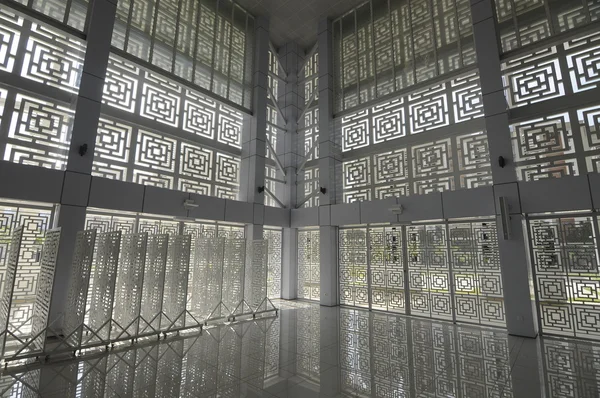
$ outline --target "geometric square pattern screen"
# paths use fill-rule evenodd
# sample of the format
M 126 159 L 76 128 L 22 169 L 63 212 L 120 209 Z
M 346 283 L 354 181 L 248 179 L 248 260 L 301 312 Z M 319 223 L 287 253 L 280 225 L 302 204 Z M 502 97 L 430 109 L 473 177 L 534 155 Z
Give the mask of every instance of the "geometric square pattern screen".
M 298 298 L 319 301 L 320 297 L 320 247 L 319 230 L 298 230 Z
M 487 136 L 485 132 L 477 132 L 416 144 L 397 149 L 389 149 L 382 152 L 347 160 L 342 163 L 343 177 L 343 201 L 347 203 L 403 196 L 418 195 L 460 189 L 468 189 L 491 185 L 492 179 Z
M 99 122 L 93 167 L 93 175 L 141 184 L 236 200 L 239 183 L 239 176 L 242 121 L 242 114 L 160 75 L 146 71 L 111 55 L 104 89 L 103 102 L 105 106 Z M 230 148 L 227 152 L 213 149 L 212 145 Z
M 470 1 L 466 0 L 448 0 L 441 2 L 423 0 L 383 2 L 372 0 L 356 8 L 333 22 L 334 70 L 335 108 L 337 112 L 354 107 L 407 88 L 417 83 L 421 83 L 473 64 L 476 60 L 472 29 Z
M 86 47 L 85 41 L 72 37 L 46 25 L 37 23 L 14 12 L 3 4 L 0 11 L 0 71 L 7 74 L 0 89 L 0 155 L 4 161 L 62 170 L 66 168 L 67 153 L 70 145 L 74 111 L 73 104 L 79 90 L 79 84 Z M 32 6 L 36 8 L 44 3 L 50 6 L 50 2 L 34 1 Z M 77 2 L 73 2 L 71 6 L 76 7 Z M 53 18 L 59 16 L 50 13 Z
M 564 0 L 558 1 L 536 0 L 495 0 L 496 14 L 501 37 L 502 51 L 505 52 L 519 48 L 567 31 L 582 27 L 600 19 L 600 8 L 596 0 Z
M 236 4 L 228 0 L 219 1 L 213 0 L 194 1 L 190 0 L 133 0 L 118 2 L 115 25 L 113 30 L 112 45 L 125 52 L 164 71 L 245 108 L 251 109 L 254 41 L 254 18 Z
M 558 218 L 529 219 L 529 237 L 532 261 L 535 277 L 535 284 L 542 330 L 546 334 L 595 339 L 600 339 L 600 301 L 599 296 L 600 286 L 597 249 L 598 245 L 597 218 L 593 216 L 567 216 Z
M 495 222 L 473 221 L 438 224 L 414 225 L 403 227 L 343 228 L 339 232 L 340 262 L 340 303 L 347 305 L 403 313 L 409 311 L 412 315 L 492 326 L 505 326 L 504 297 L 498 247 L 498 240 Z M 403 279 L 408 276 L 408 283 Z

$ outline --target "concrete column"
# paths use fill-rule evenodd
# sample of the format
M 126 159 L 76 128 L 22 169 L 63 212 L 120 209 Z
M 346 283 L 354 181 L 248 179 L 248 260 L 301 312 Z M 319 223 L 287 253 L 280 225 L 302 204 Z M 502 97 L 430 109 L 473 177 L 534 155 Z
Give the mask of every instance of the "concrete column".
M 509 118 L 502 80 L 500 55 L 501 51 L 499 36 L 494 15 L 493 0 L 473 0 L 471 4 L 474 37 L 479 68 L 484 106 L 486 127 L 492 167 L 497 215 L 500 215 L 499 197 L 507 197 L 511 216 L 512 238 L 504 241 L 500 218 L 498 218 L 499 247 L 503 281 L 507 327 L 510 334 L 535 338 L 537 334 L 537 312 L 531 289 L 531 268 L 528 262 L 526 236 L 522 229 L 522 220 L 516 174 L 513 158 L 509 125 Z M 499 157 L 506 159 L 506 165 L 501 168 L 499 164 Z
M 269 20 L 260 16 L 256 21 L 255 36 L 255 63 L 253 97 L 253 116 L 246 116 L 245 127 L 242 134 L 242 158 L 240 196 L 240 200 L 262 205 L 264 204 L 264 192 L 259 192 L 257 187 L 265 187 L 265 181 L 266 132 L 267 128 L 267 116 L 266 112 L 268 87 L 268 64 L 269 38 Z
M 91 175 L 98 121 L 100 116 L 102 95 L 108 62 L 112 33 L 116 10 L 116 0 L 94 0 L 90 5 L 90 10 L 87 37 L 87 48 L 76 106 L 72 136 L 63 186 L 57 223 L 62 230 L 56 269 L 55 284 L 53 288 L 50 321 L 55 320 L 63 314 L 66 303 L 67 288 L 71 274 L 72 259 L 77 231 L 84 230 L 86 210 L 91 182 Z M 62 320 L 53 325 L 54 330 L 59 330 L 62 326 Z
M 331 21 L 325 18 L 319 21 L 318 34 L 319 74 L 319 179 L 320 187 L 325 188 L 326 192 L 320 195 L 320 278 L 321 305 L 330 306 L 339 305 L 338 282 L 338 228 L 330 225 L 330 206 L 336 203 L 336 172 L 340 167 L 340 152 L 338 142 L 334 134 L 333 111 L 333 57 L 332 26 Z
M 297 179 L 296 170 L 303 158 L 298 154 L 298 119 L 303 110 L 304 104 L 304 92 L 298 85 L 298 71 L 304 61 L 304 52 L 296 43 L 290 42 L 283 46 L 279 51 L 279 59 L 287 74 L 285 87 L 279 90 L 278 104 L 281 108 L 285 118 L 286 131 L 283 135 L 283 153 L 282 160 L 286 176 L 285 194 L 282 202 L 291 210 L 297 206 Z M 282 297 L 286 299 L 297 299 L 297 280 L 298 276 L 297 257 L 297 230 L 285 228 L 283 234 L 283 240 Z
M 298 276 L 297 255 L 297 229 L 291 228 L 284 228 L 283 233 L 283 247 L 282 278 L 282 298 L 287 299 L 297 299 L 297 290 L 298 284 L 297 280 Z

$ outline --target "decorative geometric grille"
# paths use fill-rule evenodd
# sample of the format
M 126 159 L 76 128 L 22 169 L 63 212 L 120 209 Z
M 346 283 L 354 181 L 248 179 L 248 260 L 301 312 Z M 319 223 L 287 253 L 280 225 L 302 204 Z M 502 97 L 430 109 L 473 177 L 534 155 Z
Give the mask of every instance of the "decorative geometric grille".
M 71 345 L 75 346 L 79 346 L 81 342 L 83 330 L 82 326 L 86 312 L 86 306 L 88 295 L 88 289 L 89 285 L 97 233 L 95 229 L 81 231 L 77 233 L 67 296 L 67 302 L 65 310 L 65 316 L 63 328 L 64 334 Z
M 281 297 L 282 248 L 283 232 L 281 229 L 269 229 L 265 228 L 263 231 L 263 238 L 268 241 L 268 261 L 267 284 L 267 296 L 272 299 Z
M 88 2 L 84 0 L 75 0 L 71 2 L 65 2 L 58 0 L 35 0 L 31 1 L 17 0 L 17 2 L 29 8 L 39 12 L 64 24 L 83 32 L 84 30 L 88 8 Z
M 456 314 L 456 320 L 480 324 L 505 326 L 505 315 L 502 277 L 500 263 L 497 232 L 495 223 L 481 222 L 466 223 L 448 224 L 449 234 L 450 258 L 454 283 L 454 302 Z
M 320 232 L 317 230 L 300 230 L 298 233 L 298 298 L 302 298 L 310 300 L 320 300 L 320 251 L 319 240 Z
M 360 228 L 354 229 L 342 229 L 339 233 L 339 253 L 340 303 L 353 306 L 369 308 L 369 301 L 367 249 L 367 236 L 366 229 Z
M 600 339 L 600 309 L 598 295 L 600 288 L 598 263 L 596 222 L 594 217 L 562 217 L 560 218 L 532 219 L 529 221 L 531 254 L 534 270 L 541 327 L 544 333 L 566 336 Z
M 88 211 L 86 215 L 85 229 L 97 229 L 98 233 L 117 231 L 122 231 L 123 234 L 132 234 L 136 231 L 137 221 L 135 217 L 129 217 L 115 216 L 111 214 L 101 214 Z
M 246 239 L 226 239 L 225 242 L 222 289 L 223 302 L 229 310 L 233 312 L 236 307 L 241 303 L 244 298 L 244 282 L 247 277 L 245 274 L 246 270 Z
M 190 255 L 191 235 L 171 235 L 169 238 L 163 297 L 163 312 L 164 316 L 161 322 L 161 328 L 183 327 L 185 324 L 185 314 L 187 298 L 188 279 Z
M 5 284 L 0 301 L 0 334 L 4 334 L 9 330 L 10 324 L 10 312 L 12 307 L 13 297 L 13 291 L 15 283 L 15 279 L 19 258 L 21 255 L 21 246 L 23 231 L 24 227 L 20 226 L 13 229 L 8 255 L 8 259 L 6 265 L 6 273 Z M 6 335 L 2 339 L 2 355 L 4 354 Z
M 345 152 L 375 144 L 389 141 L 470 120 L 483 117 L 483 103 L 478 73 L 474 72 L 399 98 L 357 111 L 341 117 L 342 151 Z
M 268 259 L 269 252 L 268 249 L 268 241 L 264 240 L 253 240 L 249 245 L 247 254 L 246 275 L 244 294 L 244 298 L 253 309 L 258 310 L 262 310 L 266 309 L 266 303 L 263 303 L 263 307 L 259 308 L 260 303 L 267 297 L 267 281 Z
M 495 0 L 497 21 L 499 25 L 503 53 L 507 52 L 536 42 L 560 33 L 586 25 L 600 18 L 600 6 L 593 0 L 570 1 L 528 0 Z
M 339 263 L 340 303 L 347 305 L 403 313 L 410 307 L 411 314 L 485 325 L 504 326 L 505 320 L 502 282 L 498 248 L 498 240 L 495 223 L 482 221 L 401 227 L 346 228 L 339 230 Z M 409 278 L 410 302 L 407 307 L 404 275 L 406 269 Z M 404 255 L 409 259 L 405 266 Z
M 442 225 L 433 225 L 411 226 L 407 227 L 407 243 L 409 274 L 410 300 L 411 314 L 419 314 L 427 317 L 453 320 L 453 304 L 452 306 L 450 267 L 448 255 L 447 235 L 446 226 Z
M 251 109 L 254 41 L 254 18 L 235 3 L 228 1 L 215 2 L 206 0 L 195 2 L 187 0 L 167 0 L 159 1 L 134 0 L 118 4 L 112 42 L 113 46 L 174 75 L 246 108 Z
M 143 130 L 135 125 L 118 122 L 111 118 L 101 117 L 96 140 L 96 149 L 92 174 L 96 176 L 200 194 L 232 199 L 236 199 L 239 186 L 240 156 L 231 155 L 181 140 L 170 138 L 160 133 Z
M 191 307 L 191 313 L 199 320 L 206 320 L 213 310 L 218 309 L 213 315 L 216 317 L 229 314 L 221 314 L 221 306 L 217 309 L 218 305 L 222 299 L 223 270 L 225 238 L 201 238 L 197 239 L 195 261 L 193 274 L 194 278 L 194 291 L 192 292 Z
M 298 196 L 299 201 L 303 200 L 315 192 L 319 187 L 319 180 L 320 170 L 318 166 L 313 167 L 307 167 L 303 170 L 302 174 L 298 175 L 298 185 L 303 187 L 303 192 L 299 192 Z M 318 207 L 320 202 L 319 201 L 319 195 L 315 194 L 303 204 L 302 208 L 313 207 Z
M 97 235 L 93 266 L 93 277 L 90 283 L 88 296 L 91 296 L 90 305 L 88 310 L 89 322 L 88 326 L 98 334 L 86 341 L 91 341 L 97 338 L 104 340 L 108 340 L 111 329 L 111 321 L 113 312 L 115 287 L 120 248 L 121 244 L 121 231 L 102 233 Z
M 31 334 L 34 336 L 39 335 L 32 343 L 35 350 L 43 351 L 45 347 L 47 332 L 44 331 L 48 324 L 50 311 L 52 292 L 54 281 L 57 258 L 61 233 L 61 228 L 50 230 L 46 233 L 41 261 L 41 267 L 37 289 L 35 302 L 33 308 L 33 314 Z
M 344 202 L 348 203 L 393 197 L 425 194 L 460 189 L 468 189 L 491 185 L 492 179 L 487 137 L 486 133 L 481 132 L 457 136 L 433 142 L 429 142 L 349 160 L 343 161 L 343 187 Z
M 138 329 L 140 333 L 158 330 L 161 324 L 164 286 L 165 282 L 165 274 L 167 259 L 167 254 L 169 239 L 169 235 L 165 234 L 149 234 L 148 239 L 141 302 L 141 310 L 140 315 L 144 320 L 140 320 Z
M 391 312 L 405 313 L 404 266 L 404 257 L 402 229 L 397 227 L 386 227 L 384 228 L 369 228 L 368 232 L 369 244 L 369 258 L 371 290 L 371 308 Z
M 126 234 L 122 235 L 120 254 L 116 281 L 115 294 L 114 319 L 118 324 L 112 332 L 114 338 L 124 332 L 123 336 L 132 335 L 137 335 L 139 322 L 134 322 L 141 310 L 142 288 L 144 280 L 144 272 L 146 264 L 146 258 L 148 239 L 148 233 L 140 234 Z
M 138 223 L 138 232 L 141 233 L 146 232 L 150 234 L 160 234 L 179 235 L 179 222 L 162 219 L 139 218 Z
M 476 59 L 472 31 L 470 2 L 465 0 L 451 0 L 437 3 L 424 0 L 416 0 L 411 3 L 371 1 L 358 7 L 333 22 L 335 101 L 335 111 L 342 111 L 406 88 L 416 83 L 420 83 L 475 63 Z
M 8 73 L 12 78 L 3 80 L 4 85 L 0 89 L 0 115 L 6 106 L 6 112 L 2 115 L 0 141 L 4 160 L 18 163 L 62 170 L 66 167 L 67 152 L 70 144 L 73 119 L 72 105 L 78 92 L 86 45 L 84 41 L 74 38 L 46 25 L 40 24 L 13 12 L 9 7 L 2 5 L 0 9 L 0 70 Z M 44 2 L 37 1 L 32 4 L 35 9 Z M 51 7 L 59 13 L 64 12 L 64 3 L 61 10 Z M 20 82 L 13 87 L 8 85 L 12 82 Z M 55 88 L 59 90 L 49 90 L 48 87 Z M 56 13 L 49 14 L 58 18 Z

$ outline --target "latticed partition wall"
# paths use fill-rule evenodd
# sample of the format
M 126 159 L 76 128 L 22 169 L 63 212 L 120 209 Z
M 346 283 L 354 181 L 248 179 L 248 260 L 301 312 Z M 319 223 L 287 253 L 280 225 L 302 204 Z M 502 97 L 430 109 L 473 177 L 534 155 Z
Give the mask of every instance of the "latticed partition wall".
M 266 228 L 263 231 L 263 239 L 268 240 L 268 262 L 267 285 L 267 296 L 270 298 L 281 298 L 281 284 L 282 264 L 283 230 L 279 228 L 276 229 Z
M 42 266 L 42 249 L 45 242 L 46 233 L 52 226 L 54 222 L 55 212 L 54 206 L 46 204 L 26 203 L 28 202 L 14 203 L 2 201 L 0 207 L 0 295 L 6 285 L 6 276 L 9 246 L 13 232 L 18 226 L 23 226 L 23 234 L 21 242 L 21 254 L 18 258 L 12 302 L 8 315 L 12 325 L 11 330 L 27 335 L 31 329 L 32 323 L 33 309 L 36 299 L 36 294 Z
M 319 230 L 298 230 L 298 298 L 318 301 L 320 298 L 320 234 Z
M 118 3 L 116 20 L 113 32 L 112 45 L 122 53 L 134 58 L 139 62 L 145 62 L 176 76 L 181 80 L 187 82 L 249 110 L 251 109 L 254 47 L 254 18 L 232 1 L 208 0 L 197 1 L 183 0 L 129 0 Z
M 412 396 L 458 396 L 462 394 L 479 397 L 490 397 L 505 394 L 511 390 L 510 385 L 509 344 L 505 333 L 465 327 L 455 329 L 451 324 L 424 322 L 419 320 L 343 308 L 340 311 L 340 329 L 342 345 L 340 351 L 341 383 L 342 392 L 364 396 L 393 396 L 397 392 L 408 393 Z
M 102 114 L 98 126 L 92 175 L 96 176 L 229 199 L 237 199 L 239 184 L 239 176 L 243 114 L 229 106 L 220 103 L 167 77 L 147 70 L 111 54 L 104 88 Z
M 505 326 L 504 302 L 496 226 L 494 221 L 474 221 L 470 222 L 453 222 L 441 224 L 420 224 L 401 227 L 390 227 L 348 228 L 340 229 L 340 260 L 339 265 L 340 279 L 340 304 L 369 308 L 461 322 L 498 326 Z M 406 271 L 408 276 L 408 284 L 403 280 Z
M 539 311 L 541 331 L 546 334 L 595 339 L 600 339 L 600 301 L 598 297 L 600 290 L 600 277 L 598 253 L 598 221 L 595 215 L 577 215 L 572 215 L 538 218 L 531 217 L 529 221 L 529 235 L 532 261 Z
M 86 45 L 84 40 L 72 36 L 46 24 L 38 22 L 20 14 L 3 4 L 0 8 L 0 72 L 2 79 L 0 90 L 0 148 L 3 160 L 24 164 L 62 170 L 66 168 L 67 153 L 71 139 L 71 131 L 74 118 L 74 109 L 72 105 L 77 97 Z M 82 28 L 86 13 L 75 12 L 67 19 L 72 25 Z M 35 1 L 32 8 L 42 11 L 53 9 L 51 2 Z M 49 15 L 62 20 L 65 5 L 52 11 Z M 72 2 L 72 9 L 79 9 L 81 2 Z

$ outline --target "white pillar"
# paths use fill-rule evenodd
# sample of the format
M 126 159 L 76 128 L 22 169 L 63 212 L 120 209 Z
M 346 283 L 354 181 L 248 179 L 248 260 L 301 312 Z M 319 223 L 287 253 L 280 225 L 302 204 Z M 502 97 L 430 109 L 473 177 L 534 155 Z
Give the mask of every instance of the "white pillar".
M 330 225 L 330 206 L 336 203 L 336 169 L 340 167 L 339 148 L 334 134 L 333 117 L 333 58 L 332 25 L 331 21 L 325 18 L 319 21 L 318 36 L 319 68 L 319 185 L 326 189 L 326 193 L 320 195 L 320 279 L 321 305 L 330 306 L 339 305 L 338 282 L 338 228 Z
M 522 220 L 516 174 L 512 152 L 508 113 L 502 80 L 500 55 L 501 49 L 492 0 L 472 0 L 471 5 L 473 21 L 473 30 L 480 75 L 484 106 L 486 127 L 491 161 L 495 195 L 500 257 L 502 272 L 507 329 L 510 334 L 528 337 L 537 337 L 537 312 L 531 289 L 531 268 L 528 261 L 526 237 L 523 233 Z M 508 240 L 504 240 L 500 215 L 499 197 L 507 197 L 511 219 L 512 237 Z M 500 156 L 506 160 L 506 165 L 501 168 L 498 161 Z
M 86 210 L 91 182 L 91 175 L 98 121 L 100 116 L 102 95 L 107 68 L 116 9 L 116 1 L 108 0 L 96 0 L 90 3 L 89 21 L 87 35 L 87 47 L 77 100 L 71 141 L 61 198 L 57 224 L 62 230 L 57 262 L 50 312 L 50 322 L 56 319 L 63 313 L 66 302 L 67 289 L 70 277 L 76 233 L 84 229 Z M 87 151 L 82 155 L 79 149 L 87 144 Z M 61 328 L 60 322 L 52 328 Z

